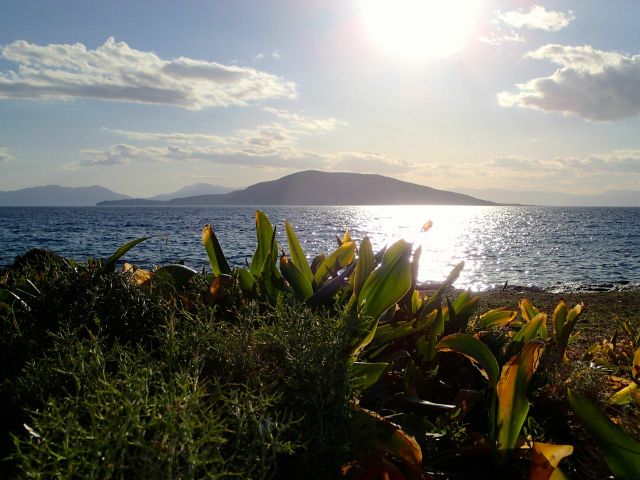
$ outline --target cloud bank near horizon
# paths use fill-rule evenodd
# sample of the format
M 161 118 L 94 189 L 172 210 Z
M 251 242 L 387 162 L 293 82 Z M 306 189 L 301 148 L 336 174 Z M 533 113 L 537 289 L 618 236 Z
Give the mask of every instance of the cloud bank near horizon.
M 0 47 L 0 58 L 18 65 L 18 69 L 0 72 L 0 99 L 56 100 L 93 99 L 167 105 L 193 110 L 209 107 L 226 107 L 236 105 L 246 105 L 255 101 L 277 98 L 295 98 L 297 94 L 295 84 L 280 77 L 254 68 L 230 65 L 184 57 L 166 60 L 151 52 L 134 49 L 124 42 L 117 42 L 111 36 L 104 44 L 94 49 L 89 49 L 83 43 L 38 45 L 19 40 Z

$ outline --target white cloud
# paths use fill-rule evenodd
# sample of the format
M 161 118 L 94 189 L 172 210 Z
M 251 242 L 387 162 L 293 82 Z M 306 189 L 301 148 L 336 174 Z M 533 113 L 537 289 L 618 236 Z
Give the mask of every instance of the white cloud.
M 6 148 L 4 148 L 0 147 L 0 163 L 7 162 L 13 160 L 14 158 L 9 152 Z
M 0 72 L 0 98 L 41 99 L 66 100 L 84 98 L 170 105 L 193 110 L 209 107 L 224 107 L 232 105 L 244 105 L 252 101 L 282 97 L 291 98 L 296 96 L 295 84 L 272 74 L 248 67 L 223 65 L 219 63 L 183 57 L 167 60 L 160 58 L 156 53 L 133 49 L 125 43 L 109 38 L 103 45 L 91 50 L 81 43 L 38 45 L 19 40 L 0 47 L 0 59 L 18 64 L 18 69 Z
M 498 103 L 504 107 L 517 106 L 536 109 L 547 112 L 554 111 L 569 115 L 577 115 L 588 120 L 599 121 L 609 121 L 634 116 L 640 112 L 640 55 L 631 55 L 594 49 L 592 46 L 567 46 L 550 44 L 528 53 L 525 57 L 550 61 L 560 67 L 552 75 L 533 79 L 525 83 L 516 85 L 516 90 L 512 92 L 502 92 L 498 94 Z
M 528 13 L 521 10 L 498 13 L 498 19 L 508 26 L 518 29 L 522 28 L 543 30 L 548 31 L 558 31 L 568 26 L 570 22 L 576 19 L 572 11 L 564 12 L 546 10 L 544 7 L 535 4 Z
M 531 30 L 558 31 L 567 27 L 575 18 L 575 16 L 572 11 L 564 12 L 547 10 L 543 7 L 535 4 L 527 13 L 521 10 L 505 12 L 497 11 L 495 19 L 491 22 L 494 24 L 494 30 L 488 32 L 486 36 L 478 37 L 481 42 L 494 46 L 498 46 L 507 43 L 524 42 L 526 38 L 517 30 L 526 29 Z

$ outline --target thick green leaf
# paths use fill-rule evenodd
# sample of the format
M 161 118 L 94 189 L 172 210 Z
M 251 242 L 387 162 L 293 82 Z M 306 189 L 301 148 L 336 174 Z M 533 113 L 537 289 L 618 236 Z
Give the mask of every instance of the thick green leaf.
M 363 391 L 375 384 L 385 370 L 389 363 L 377 363 L 355 362 L 351 365 L 354 386 L 357 391 Z
M 317 288 L 321 287 L 324 282 L 330 275 L 335 274 L 340 270 L 351 264 L 355 256 L 355 242 L 346 242 L 339 247 L 320 264 L 317 269 L 314 276 L 314 282 Z
M 520 329 L 513 338 L 513 342 L 520 342 L 524 343 L 528 342 L 534 338 L 537 334 L 542 324 L 546 323 L 547 318 L 547 314 L 543 313 L 539 313 Z
M 255 287 L 255 278 L 248 269 L 239 269 L 237 270 L 239 285 L 243 292 L 248 293 L 252 293 Z
M 114 271 L 116 262 L 127 252 L 138 244 L 152 237 L 142 237 L 128 242 L 119 247 L 116 252 L 107 259 L 102 265 L 99 271 L 102 273 L 112 272 Z
M 479 368 L 484 377 L 488 380 L 491 386 L 495 388 L 498 382 L 500 373 L 498 362 L 493 354 L 485 344 L 476 338 L 470 335 L 461 333 L 457 333 L 442 338 L 436 345 L 436 350 L 440 352 L 449 351 L 458 353 L 469 359 L 475 366 Z
M 413 314 L 416 314 L 422 306 L 423 302 L 422 298 L 418 290 L 414 290 L 412 294 L 411 303 L 411 310 Z
M 369 317 L 353 317 L 350 322 L 350 326 L 353 331 L 353 339 L 351 351 L 353 357 L 357 357 L 360 352 L 368 345 L 370 344 L 374 337 L 378 326 L 379 318 Z
M 410 289 L 412 280 L 411 273 L 411 264 L 409 259 L 411 252 L 411 244 L 403 240 L 399 240 L 386 250 L 380 267 L 373 271 L 366 280 L 358 296 L 358 311 L 361 317 L 367 316 L 377 318 L 388 309 L 396 304 Z
M 579 394 L 569 390 L 568 394 L 569 402 L 581 423 L 586 427 L 602 450 L 606 461 L 614 475 L 620 478 L 631 480 L 640 479 L 640 444 L 634 441 L 627 433 L 614 423 L 597 407 L 584 397 Z
M 209 258 L 213 273 L 217 276 L 224 274 L 230 274 L 231 270 L 221 248 L 217 238 L 211 226 L 209 225 L 205 225 L 202 232 L 202 242 Z
M 570 336 L 581 313 L 584 305 L 583 303 L 578 304 L 569 310 L 565 303 L 561 301 L 554 311 L 552 321 L 554 329 L 553 336 L 559 353 L 562 355 L 563 361 L 567 361 L 566 350 Z
M 519 354 L 510 359 L 503 368 L 496 388 L 497 402 L 496 422 L 497 446 L 498 450 L 509 450 L 515 447 L 519 434 L 526 419 L 529 409 L 529 402 L 526 394 L 529 383 L 537 367 L 544 348 L 544 343 L 537 340 L 528 342 Z
M 297 298 L 303 301 L 307 299 L 313 295 L 313 290 L 312 285 L 308 278 L 304 274 L 292 261 L 289 261 L 285 254 L 280 257 L 280 269 L 284 277 L 288 282 L 292 288 Z
M 353 295 L 357 298 L 366 280 L 375 267 L 375 259 L 371 243 L 368 237 L 365 237 L 360 244 L 358 260 L 357 260 L 353 279 Z
M 501 307 L 489 311 L 480 316 L 478 322 L 478 326 L 481 328 L 489 328 L 497 326 L 505 326 L 515 319 L 518 311 L 510 310 L 506 307 Z
M 415 327 L 414 329 L 415 320 L 385 324 L 378 327 L 375 333 L 372 343 L 372 347 L 377 347 L 406 336 L 420 332 Z
M 286 219 L 285 222 L 285 227 L 288 245 L 290 251 L 291 261 L 304 275 L 308 280 L 309 284 L 311 284 L 313 280 L 313 274 L 309 265 L 307 262 L 306 257 L 303 251 L 292 227 Z
M 264 263 L 270 253 L 270 258 L 274 265 L 277 258 L 278 247 L 275 238 L 275 230 L 272 226 L 267 217 L 261 210 L 256 210 L 256 222 L 257 246 L 251 263 L 250 270 L 254 276 L 258 276 L 263 269 Z

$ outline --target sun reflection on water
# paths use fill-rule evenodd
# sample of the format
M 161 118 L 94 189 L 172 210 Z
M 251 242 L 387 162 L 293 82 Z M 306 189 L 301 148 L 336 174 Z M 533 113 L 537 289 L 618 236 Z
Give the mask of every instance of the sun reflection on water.
M 465 260 L 465 267 L 457 283 L 473 290 L 480 290 L 492 286 L 475 277 L 477 267 L 476 262 L 468 257 L 467 252 L 470 246 L 476 250 L 474 257 L 482 256 L 482 250 L 488 246 L 479 244 L 474 246 L 469 236 L 472 235 L 471 226 L 477 226 L 486 215 L 488 207 L 448 206 L 384 206 L 360 207 L 358 213 L 362 216 L 355 223 L 369 235 L 375 247 L 381 248 L 401 239 L 414 243 L 414 248 L 423 247 L 418 278 L 419 282 L 442 281 L 458 262 Z M 426 220 L 431 220 L 434 224 L 427 232 L 420 232 Z

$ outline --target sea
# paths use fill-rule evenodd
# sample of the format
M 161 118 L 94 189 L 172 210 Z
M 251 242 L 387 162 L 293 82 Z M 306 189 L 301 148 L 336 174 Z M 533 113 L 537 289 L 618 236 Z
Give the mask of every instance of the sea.
M 436 283 L 443 280 L 458 261 L 466 264 L 455 286 L 479 291 L 511 285 L 555 291 L 640 290 L 640 208 L 594 208 L 514 206 L 324 206 L 314 207 L 272 206 L 252 207 L 248 206 L 76 207 L 0 207 L 0 266 L 10 265 L 15 257 L 33 248 L 46 248 L 66 257 L 83 261 L 90 257 L 106 258 L 125 242 L 139 237 L 152 236 L 125 254 L 124 260 L 146 268 L 172 263 L 182 263 L 199 271 L 208 266 L 206 253 L 201 243 L 201 229 L 206 224 L 211 224 L 231 266 L 241 266 L 250 261 L 256 244 L 255 229 L 255 213 L 258 208 L 265 212 L 277 230 L 277 240 L 280 249 L 288 250 L 284 233 L 285 218 L 291 223 L 308 258 L 333 251 L 346 228 L 357 241 L 368 235 L 376 251 L 402 238 L 422 248 L 418 281 L 426 283 Z M 432 228 L 422 233 L 422 227 L 428 219 L 433 222 Z

